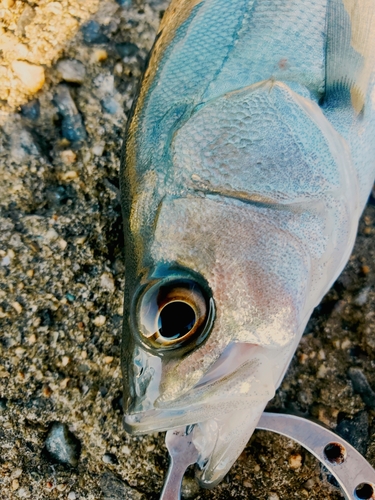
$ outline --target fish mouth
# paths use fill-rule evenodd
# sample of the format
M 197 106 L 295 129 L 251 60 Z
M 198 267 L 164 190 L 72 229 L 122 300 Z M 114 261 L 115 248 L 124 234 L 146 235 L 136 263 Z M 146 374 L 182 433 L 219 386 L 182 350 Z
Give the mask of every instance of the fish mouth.
M 277 378 L 272 370 L 277 352 L 257 345 L 242 343 L 232 343 L 197 384 L 187 392 L 172 400 L 165 401 L 161 398 L 155 400 L 151 406 L 145 409 L 142 398 L 137 406 L 137 399 L 133 400 L 123 419 L 123 424 L 126 431 L 134 435 L 163 431 L 179 427 L 203 422 L 221 416 L 248 409 L 261 404 L 265 405 L 274 395 Z
M 279 349 L 274 350 L 256 345 L 241 343 L 233 343 L 226 348 L 220 357 L 194 387 L 178 397 L 167 401 L 162 398 L 156 399 L 151 406 L 145 407 L 144 400 L 140 399 L 140 403 L 137 410 L 136 401 L 132 401 L 127 413 L 124 415 L 123 422 L 125 430 L 134 435 L 164 431 L 193 425 L 193 442 L 199 453 L 196 475 L 201 487 L 212 488 L 220 482 L 243 450 L 252 434 L 267 403 L 274 395 L 276 386 L 290 359 L 290 346 L 282 354 Z

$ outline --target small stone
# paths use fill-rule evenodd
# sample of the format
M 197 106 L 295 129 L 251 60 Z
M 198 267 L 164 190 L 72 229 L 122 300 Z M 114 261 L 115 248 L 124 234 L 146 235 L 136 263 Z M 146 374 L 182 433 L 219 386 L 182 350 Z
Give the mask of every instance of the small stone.
M 30 278 L 32 278 L 34 275 L 35 271 L 32 269 L 30 269 L 26 271 L 26 275 Z
M 49 242 L 55 241 L 59 236 L 55 229 L 51 228 L 46 232 L 45 237 L 45 239 Z
M 80 61 L 73 59 L 63 59 L 57 62 L 57 70 L 60 76 L 64 81 L 73 83 L 77 83 L 81 84 L 84 80 L 86 75 L 86 70 L 84 65 Z
M 307 490 L 312 490 L 314 488 L 315 484 L 315 483 L 314 479 L 311 478 L 307 480 L 303 485 L 306 489 Z
M 360 395 L 364 403 L 371 409 L 375 409 L 375 393 L 371 387 L 365 375 L 361 369 L 352 367 L 349 370 L 348 374 L 353 386 L 353 390 Z
M 101 141 L 97 143 L 92 147 L 92 153 L 96 156 L 102 156 L 104 151 L 105 146 L 105 142 L 103 141 Z
M 68 500 L 76 500 L 77 498 L 77 496 L 75 492 L 71 491 L 72 492 L 69 492 L 68 496 Z
M 132 3 L 132 0 L 116 0 L 117 3 L 122 7 L 130 7 Z
M 268 499 L 266 500 L 280 500 L 280 498 L 278 494 L 274 492 L 272 492 L 268 495 Z
M 72 432 L 70 432 L 67 425 L 59 422 L 55 422 L 51 425 L 45 444 L 45 450 L 48 456 L 53 460 L 63 464 L 68 464 L 74 467 L 78 466 L 79 455 L 80 457 L 81 446 L 80 441 L 76 438 Z
M 102 461 L 107 464 L 118 465 L 118 460 L 116 456 L 114 454 L 110 453 L 103 454 Z
M 16 301 L 12 302 L 11 301 L 11 306 L 16 310 L 17 314 L 21 314 L 23 309 L 20 303 Z
M 354 303 L 359 306 L 361 306 L 365 305 L 368 299 L 369 293 L 371 289 L 371 287 L 364 287 L 359 293 L 354 300 Z
M 346 440 L 353 446 L 363 455 L 365 455 L 367 451 L 368 442 L 369 438 L 369 420 L 368 415 L 366 411 L 361 411 L 356 413 L 353 418 L 344 418 L 339 422 L 337 426 L 336 431 L 340 436 Z
M 48 386 L 44 386 L 42 390 L 42 393 L 44 396 L 49 398 L 52 394 L 53 392 L 51 388 L 47 385 Z
M 53 99 L 63 119 L 61 125 L 62 136 L 70 142 L 77 143 L 83 142 L 87 136 L 85 128 L 83 124 L 82 118 L 71 96 L 69 89 L 66 85 L 61 84 L 58 87 Z
M 21 468 L 17 468 L 12 472 L 11 477 L 15 479 L 16 479 L 20 477 L 22 475 L 23 471 Z
M 104 362 L 105 364 L 109 364 L 113 362 L 114 358 L 113 356 L 105 356 L 104 358 Z
M 139 52 L 138 46 L 132 43 L 128 42 L 123 42 L 125 43 L 117 43 L 115 46 L 117 52 L 121 58 L 131 57 L 135 55 Z
M 101 62 L 105 61 L 108 57 L 108 54 L 106 50 L 102 49 L 97 49 L 93 51 L 91 59 L 92 59 L 92 62 Z
M 328 370 L 327 366 L 325 364 L 321 364 L 318 370 L 317 374 L 317 378 L 325 378 L 327 374 Z
M 290 455 L 289 460 L 289 465 L 291 469 L 295 470 L 300 468 L 302 464 L 302 455 L 298 453 Z
M 13 479 L 12 484 L 12 490 L 14 491 L 18 490 L 20 485 L 18 479 Z
M 9 9 L 12 8 L 15 2 L 15 0 L 2 0 L 1 5 L 5 8 Z
M 61 363 L 63 367 L 67 366 L 69 364 L 70 360 L 71 359 L 67 356 L 63 356 L 62 358 L 62 362 Z
M 65 490 L 67 487 L 67 485 L 65 484 L 58 484 L 56 487 L 57 490 L 61 492 L 65 491 Z
M 105 289 L 111 292 L 113 292 L 115 289 L 115 284 L 113 276 L 111 273 L 103 273 L 100 278 L 100 284 L 101 288 Z
M 184 477 L 182 481 L 181 490 L 181 497 L 184 499 L 192 499 L 196 498 L 199 494 L 200 490 L 198 483 L 193 478 L 185 477 Z
M 60 388 L 65 389 L 66 389 L 67 386 L 70 380 L 70 378 L 66 378 L 62 380 L 59 385 L 60 385 Z
M 101 99 L 101 104 L 104 110 L 108 113 L 113 115 L 120 111 L 121 107 L 114 97 L 109 96 L 102 100 Z
M 363 265 L 361 269 L 363 274 L 366 275 L 368 275 L 370 272 L 370 267 L 367 265 Z
M 108 37 L 103 33 L 103 29 L 101 25 L 97 22 L 92 20 L 82 26 L 83 40 L 88 44 L 103 44 L 109 41 Z
M 30 345 L 34 345 L 36 343 L 37 339 L 36 335 L 34 333 L 32 334 L 28 337 L 28 342 Z
M 28 63 L 24 61 L 13 61 L 11 65 L 12 69 L 15 74 L 30 93 L 34 93 L 41 89 L 45 82 L 45 75 L 43 67 Z
M 94 325 L 98 327 L 103 326 L 106 322 L 106 317 L 102 315 L 98 315 L 100 316 L 95 317 L 93 321 Z
M 65 249 L 67 246 L 67 241 L 61 238 L 60 237 L 57 241 L 57 243 L 61 250 L 65 250 Z
M 29 119 L 34 121 L 38 119 L 40 116 L 40 103 L 38 99 L 33 99 L 21 107 L 21 115 Z
M 73 180 L 78 178 L 78 174 L 77 171 L 71 170 L 67 171 L 60 174 L 60 179 L 64 181 L 68 181 Z
M 61 158 L 65 165 L 70 165 L 75 163 L 77 159 L 77 157 L 76 153 L 69 149 L 70 150 L 65 150 L 60 153 Z
M 122 480 L 118 478 L 114 475 L 110 473 L 104 473 L 100 479 L 100 486 L 102 490 L 103 496 L 103 500 L 124 500 L 125 498 L 128 500 L 142 500 L 146 497 L 134 489 L 126 485 Z

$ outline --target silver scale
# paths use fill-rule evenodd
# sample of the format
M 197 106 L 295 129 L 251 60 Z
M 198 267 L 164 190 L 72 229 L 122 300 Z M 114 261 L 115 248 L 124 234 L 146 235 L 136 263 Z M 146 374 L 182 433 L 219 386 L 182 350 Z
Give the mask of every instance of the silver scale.
M 336 479 L 348 500 L 375 500 L 375 471 L 362 455 L 338 435 L 319 424 L 304 418 L 292 415 L 264 412 L 256 428 L 277 433 L 292 439 L 301 445 L 318 459 L 330 472 Z M 198 461 L 198 453 L 191 439 L 192 426 L 167 431 L 166 444 L 170 457 L 170 462 L 160 500 L 180 500 L 182 479 L 187 468 Z

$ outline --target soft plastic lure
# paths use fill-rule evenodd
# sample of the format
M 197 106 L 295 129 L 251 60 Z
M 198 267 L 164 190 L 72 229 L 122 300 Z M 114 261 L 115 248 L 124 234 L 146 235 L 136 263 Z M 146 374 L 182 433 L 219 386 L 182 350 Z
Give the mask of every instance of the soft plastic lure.
M 198 451 L 199 479 L 204 486 L 212 486 L 222 479 L 249 439 L 267 402 L 281 381 L 312 312 L 342 270 L 352 250 L 358 222 L 375 177 L 375 0 L 173 0 L 163 19 L 129 124 L 121 176 L 126 239 L 126 283 L 123 355 L 125 426 L 130 433 L 146 433 L 196 424 L 191 437 Z

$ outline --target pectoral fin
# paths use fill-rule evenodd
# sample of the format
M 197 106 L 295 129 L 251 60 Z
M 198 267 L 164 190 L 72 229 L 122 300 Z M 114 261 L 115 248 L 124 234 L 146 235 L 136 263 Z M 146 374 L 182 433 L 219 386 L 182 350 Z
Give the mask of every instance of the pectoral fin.
M 327 38 L 326 101 L 336 101 L 350 102 L 357 114 L 363 110 L 370 81 L 375 65 L 375 53 L 374 49 L 375 43 L 375 2 L 371 0 L 329 0 L 327 16 Z

